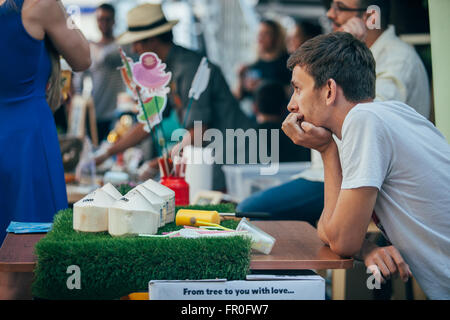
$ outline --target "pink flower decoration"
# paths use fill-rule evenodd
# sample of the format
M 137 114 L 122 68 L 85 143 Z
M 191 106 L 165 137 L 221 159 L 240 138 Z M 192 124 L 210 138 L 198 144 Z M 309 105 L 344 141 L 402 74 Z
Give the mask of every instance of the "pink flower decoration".
M 138 84 L 150 90 L 155 90 L 166 86 L 169 82 L 171 78 L 171 73 L 165 72 L 166 65 L 162 63 L 155 53 L 143 53 L 140 58 L 140 62 L 133 65 L 133 74 L 135 79 Z

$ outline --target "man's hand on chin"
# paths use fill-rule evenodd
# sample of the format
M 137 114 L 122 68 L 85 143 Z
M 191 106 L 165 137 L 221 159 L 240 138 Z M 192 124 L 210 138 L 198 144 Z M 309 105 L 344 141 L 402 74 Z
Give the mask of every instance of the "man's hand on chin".
M 301 115 L 294 113 L 290 113 L 282 124 L 282 129 L 287 136 L 296 144 L 307 148 L 314 149 L 320 152 L 325 151 L 332 141 L 333 143 L 332 134 L 330 131 L 326 129 L 321 127 L 317 127 L 310 123 L 303 121 L 303 117 Z

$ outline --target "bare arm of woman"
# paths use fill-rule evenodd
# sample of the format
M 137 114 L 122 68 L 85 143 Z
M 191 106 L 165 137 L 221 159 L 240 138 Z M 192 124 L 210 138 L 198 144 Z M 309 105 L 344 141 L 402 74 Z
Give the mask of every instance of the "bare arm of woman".
M 31 36 L 37 39 L 44 39 L 45 35 L 48 36 L 57 50 L 69 64 L 75 72 L 85 70 L 90 67 L 91 62 L 89 44 L 79 29 L 71 28 L 72 23 L 68 23 L 68 16 L 62 3 L 58 0 L 25 0 L 23 5 L 22 14 L 22 18 L 24 26 Z

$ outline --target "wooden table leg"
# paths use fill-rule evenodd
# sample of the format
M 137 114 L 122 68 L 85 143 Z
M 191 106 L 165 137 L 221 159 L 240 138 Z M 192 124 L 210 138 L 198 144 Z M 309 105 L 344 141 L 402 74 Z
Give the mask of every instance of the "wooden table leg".
M 335 269 L 333 270 L 332 271 L 332 300 L 345 300 L 346 296 L 346 270 L 344 269 Z

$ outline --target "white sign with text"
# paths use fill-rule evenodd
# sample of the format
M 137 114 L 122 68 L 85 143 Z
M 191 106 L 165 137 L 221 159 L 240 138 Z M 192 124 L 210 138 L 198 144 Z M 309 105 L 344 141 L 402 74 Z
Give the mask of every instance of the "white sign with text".
M 228 281 L 224 279 L 204 280 L 187 280 L 183 281 L 177 280 L 154 280 L 149 282 L 149 295 L 151 300 L 325 300 L 325 282 L 323 278 L 317 275 L 309 275 L 307 276 L 284 277 L 281 281 L 277 276 L 254 277 L 250 280 Z

